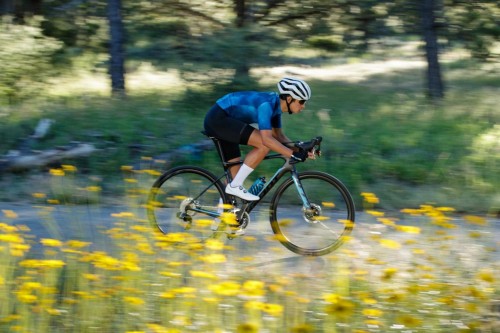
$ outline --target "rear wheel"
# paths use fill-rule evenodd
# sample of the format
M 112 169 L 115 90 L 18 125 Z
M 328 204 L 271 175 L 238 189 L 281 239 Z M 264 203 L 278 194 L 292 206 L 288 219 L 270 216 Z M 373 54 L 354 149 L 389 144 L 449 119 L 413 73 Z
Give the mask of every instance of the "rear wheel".
M 217 229 L 214 216 L 222 211 L 222 204 L 227 201 L 222 183 L 209 171 L 195 166 L 182 166 L 170 170 L 166 172 L 156 180 L 151 189 L 149 194 L 147 208 L 148 219 L 152 225 L 164 234 L 176 235 L 184 240 L 188 237 L 189 242 L 197 242 L 213 236 Z
M 276 191 L 271 202 L 270 220 L 272 228 L 278 239 L 285 247 L 294 252 L 301 255 L 320 256 L 331 252 L 341 246 L 353 228 L 355 217 L 355 207 L 351 196 L 347 189 L 337 178 L 322 172 L 309 171 L 299 174 L 299 178 L 309 203 L 311 207 L 304 207 L 302 199 L 292 178 L 285 181 Z

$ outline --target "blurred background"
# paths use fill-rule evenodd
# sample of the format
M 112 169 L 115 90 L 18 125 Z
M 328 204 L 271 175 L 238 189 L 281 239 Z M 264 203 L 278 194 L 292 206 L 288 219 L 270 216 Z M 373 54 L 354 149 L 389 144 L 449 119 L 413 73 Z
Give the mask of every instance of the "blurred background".
M 460 212 L 477 212 L 498 215 L 500 211 L 499 176 L 500 150 L 500 67 L 499 62 L 500 8 L 497 1 L 424 0 L 353 1 L 349 0 L 232 0 L 208 1 L 184 0 L 1 0 L 0 6 L 0 166 L 1 200 L 27 200 L 35 192 L 44 192 L 49 185 L 48 169 L 70 164 L 78 170 L 75 186 L 99 186 L 106 196 L 121 196 L 128 190 L 123 184 L 123 171 L 155 170 L 160 172 L 176 164 L 195 163 L 218 171 L 218 157 L 200 132 L 205 113 L 221 95 L 236 90 L 276 90 L 276 83 L 282 76 L 294 76 L 307 80 L 312 87 L 313 97 L 301 115 L 283 116 L 284 130 L 290 138 L 303 141 L 318 135 L 324 136 L 323 158 L 299 167 L 330 172 L 345 183 L 362 208 L 360 192 L 373 192 L 379 196 L 381 209 L 398 209 L 426 203 L 451 206 Z M 261 165 L 255 175 L 270 175 L 276 166 Z M 142 182 L 145 189 L 152 184 L 153 177 Z M 35 157 L 25 163 L 20 160 L 27 156 Z

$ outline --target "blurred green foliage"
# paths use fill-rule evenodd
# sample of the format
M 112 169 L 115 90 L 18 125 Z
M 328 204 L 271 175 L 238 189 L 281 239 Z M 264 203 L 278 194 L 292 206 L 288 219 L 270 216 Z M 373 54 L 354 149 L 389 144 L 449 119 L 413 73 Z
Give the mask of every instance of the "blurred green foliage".
M 40 26 L 40 22 L 36 20 L 32 20 L 27 24 L 24 25 L 8 24 L 9 18 L 4 18 L 0 23 L 0 106 L 4 102 L 13 103 L 17 100 L 27 98 L 36 93 L 55 72 L 52 62 L 52 56 L 62 48 L 62 44 L 59 40 L 49 37 L 43 35 Z
M 358 54 L 369 52 L 371 47 L 387 38 L 409 39 L 421 36 L 421 9 L 418 3 L 408 0 L 364 1 L 342 0 L 308 0 L 298 3 L 291 0 L 267 1 L 220 1 L 216 2 L 175 0 L 138 2 L 122 0 L 122 14 L 127 36 L 125 48 L 128 72 L 143 62 L 149 62 L 158 68 L 178 68 L 186 79 L 199 76 L 212 67 L 234 69 L 236 82 L 247 79 L 250 68 L 293 62 L 297 59 L 285 57 L 280 51 L 290 45 L 306 45 L 331 52 L 353 52 Z M 40 92 L 22 83 L 27 79 L 3 67 L 15 67 L 14 71 L 48 76 L 47 63 L 56 65 L 50 70 L 69 70 L 68 65 L 80 69 L 84 67 L 92 71 L 105 71 L 108 65 L 108 29 L 106 15 L 107 2 L 102 0 L 92 1 L 53 0 L 40 2 L 37 6 L 28 1 L 18 1 L 10 12 L 7 5 L 0 9 L 4 22 L 2 26 L 2 42 L 9 43 L 9 53 L 2 57 L 3 79 L 0 83 L 0 104 L 8 103 L 14 95 L 18 98 Z M 500 35 L 497 19 L 500 14 L 496 1 L 467 2 L 454 0 L 436 2 L 436 26 L 442 47 L 464 46 L 476 57 L 483 60 L 494 59 L 499 56 L 494 46 Z M 37 46 L 27 55 L 22 47 L 36 41 Z M 26 33 L 20 38 L 15 37 L 28 27 L 36 32 Z M 22 59 L 26 55 L 31 57 L 29 63 Z M 30 81 L 37 82 L 39 77 Z

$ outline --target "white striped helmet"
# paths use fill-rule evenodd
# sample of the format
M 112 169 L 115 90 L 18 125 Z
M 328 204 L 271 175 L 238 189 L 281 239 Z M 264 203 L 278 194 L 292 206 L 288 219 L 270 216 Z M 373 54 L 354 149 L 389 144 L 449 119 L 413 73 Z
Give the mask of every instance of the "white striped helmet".
M 299 79 L 293 78 L 283 78 L 277 84 L 280 94 L 286 94 L 291 96 L 295 99 L 300 100 L 309 100 L 311 97 L 311 90 L 308 84 L 304 81 Z

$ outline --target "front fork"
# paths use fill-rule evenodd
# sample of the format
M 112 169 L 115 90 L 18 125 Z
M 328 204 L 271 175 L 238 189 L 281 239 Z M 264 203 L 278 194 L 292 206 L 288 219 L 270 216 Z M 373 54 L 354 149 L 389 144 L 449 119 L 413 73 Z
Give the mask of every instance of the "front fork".
M 305 210 L 309 210 L 311 209 L 311 205 L 302 185 L 300 181 L 298 173 L 294 167 L 291 171 L 292 177 L 293 180 L 297 189 L 299 195 L 303 204 L 303 209 Z

